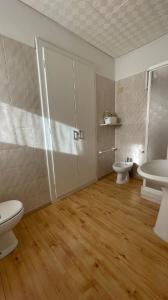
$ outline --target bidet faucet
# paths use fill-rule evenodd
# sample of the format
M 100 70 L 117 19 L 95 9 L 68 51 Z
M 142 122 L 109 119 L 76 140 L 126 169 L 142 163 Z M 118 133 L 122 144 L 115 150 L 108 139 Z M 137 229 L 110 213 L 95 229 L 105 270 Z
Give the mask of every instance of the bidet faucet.
M 128 158 L 124 161 L 127 162 L 132 162 L 132 158 L 126 157 Z

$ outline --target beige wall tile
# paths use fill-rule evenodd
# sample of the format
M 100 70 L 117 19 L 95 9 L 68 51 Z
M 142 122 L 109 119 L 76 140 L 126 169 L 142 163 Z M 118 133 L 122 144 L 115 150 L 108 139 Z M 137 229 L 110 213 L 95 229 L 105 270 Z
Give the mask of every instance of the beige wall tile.
M 143 162 L 144 158 L 144 154 L 142 152 L 145 146 L 145 132 L 146 120 L 147 98 L 147 91 L 145 86 L 146 75 L 144 71 L 143 73 L 138 74 L 116 82 L 115 95 L 115 102 L 116 112 L 121 119 L 122 126 L 116 129 L 115 140 L 115 144 L 118 149 L 115 154 L 115 161 L 125 160 L 128 156 L 132 158 L 135 164 L 139 164 Z
M 7 69 L 10 85 L 9 87 L 12 100 L 12 104 L 20 108 L 25 109 L 39 107 L 40 105 L 38 89 L 38 84 L 36 67 L 36 63 L 35 50 L 30 47 L 20 43 L 21 42 L 14 41 L 8 38 L 4 38 L 4 48 L 6 60 Z
M 40 99 L 39 94 L 35 50 L 30 47 L 5 37 L 0 36 L 0 187 L 0 202 L 12 199 L 17 199 L 23 202 L 25 211 L 31 211 L 49 202 L 50 198 L 47 174 L 45 150 L 44 145 Z

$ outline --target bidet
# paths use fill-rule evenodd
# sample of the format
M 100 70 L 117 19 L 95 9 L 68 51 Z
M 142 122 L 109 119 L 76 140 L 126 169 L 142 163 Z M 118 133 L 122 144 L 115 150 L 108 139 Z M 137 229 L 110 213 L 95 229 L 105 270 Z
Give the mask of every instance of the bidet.
M 129 181 L 129 172 L 131 169 L 133 165 L 133 162 L 128 162 L 120 161 L 122 162 L 117 162 L 113 164 L 113 168 L 117 173 L 117 178 L 116 183 L 121 184 L 123 184 Z

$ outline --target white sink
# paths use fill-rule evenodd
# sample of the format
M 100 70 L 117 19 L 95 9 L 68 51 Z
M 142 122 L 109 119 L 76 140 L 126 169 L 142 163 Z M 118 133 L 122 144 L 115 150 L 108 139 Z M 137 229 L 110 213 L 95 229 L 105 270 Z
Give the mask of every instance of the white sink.
M 151 180 L 156 182 L 160 184 L 162 188 L 163 192 L 163 194 L 157 219 L 154 229 L 155 233 L 161 238 L 167 242 L 168 242 L 168 160 L 154 160 L 144 164 L 138 168 L 138 172 L 143 178 Z

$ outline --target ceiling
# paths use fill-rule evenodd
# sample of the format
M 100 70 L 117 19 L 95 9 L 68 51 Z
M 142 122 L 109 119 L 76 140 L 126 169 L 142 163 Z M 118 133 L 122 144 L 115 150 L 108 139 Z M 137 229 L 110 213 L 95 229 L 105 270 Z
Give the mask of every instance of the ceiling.
M 108 54 L 114 57 L 118 57 L 146 44 L 160 37 L 168 32 L 168 0 L 37 0 L 20 0 L 23 2 L 70 30 L 94 46 Z

